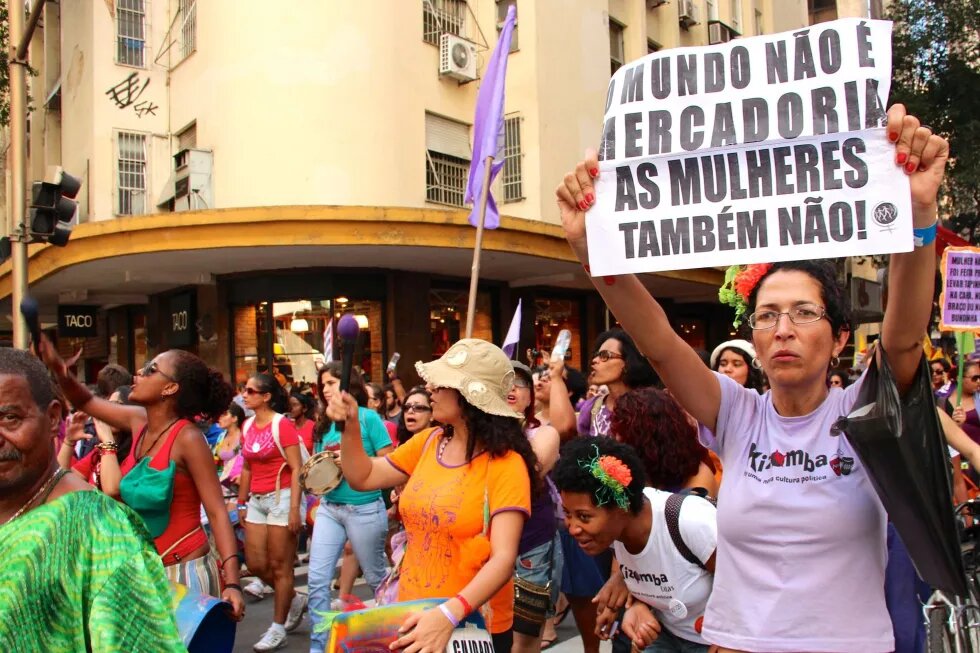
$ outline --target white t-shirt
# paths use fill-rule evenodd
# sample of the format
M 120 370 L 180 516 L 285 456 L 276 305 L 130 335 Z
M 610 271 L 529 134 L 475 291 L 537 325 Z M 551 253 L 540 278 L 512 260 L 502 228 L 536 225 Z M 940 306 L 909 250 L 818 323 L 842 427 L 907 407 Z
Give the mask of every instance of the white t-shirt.
M 660 623 L 674 635 L 696 643 L 708 644 L 697 631 L 695 625 L 703 616 L 712 587 L 712 575 L 701 567 L 686 560 L 677 549 L 669 533 L 665 516 L 666 502 L 671 493 L 651 488 L 644 488 L 644 495 L 651 503 L 653 515 L 650 536 L 644 549 L 636 555 L 630 554 L 620 541 L 614 542 L 614 550 L 627 586 L 631 594 L 651 607 Z M 698 559 L 706 563 L 717 547 L 716 509 L 710 502 L 698 496 L 688 496 L 682 503 L 678 521 L 683 542 Z
M 725 468 L 718 503 L 718 550 L 713 591 L 705 615 L 703 636 L 713 644 L 758 653 L 887 653 L 894 650 L 892 625 L 885 604 L 886 515 L 863 465 L 845 437 L 830 434 L 834 421 L 849 413 L 866 376 L 845 389 L 831 388 L 825 401 L 810 415 L 784 418 L 777 413 L 770 397 L 742 387 L 727 376 L 715 373 L 722 390 L 715 435 L 701 426 L 701 440 L 718 453 Z

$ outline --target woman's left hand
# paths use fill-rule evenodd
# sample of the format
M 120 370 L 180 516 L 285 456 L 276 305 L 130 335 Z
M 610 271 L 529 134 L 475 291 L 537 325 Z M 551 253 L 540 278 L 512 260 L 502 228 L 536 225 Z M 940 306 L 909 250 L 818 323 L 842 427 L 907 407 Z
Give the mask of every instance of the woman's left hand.
M 949 146 L 947 140 L 933 133 L 930 128 L 922 126 L 918 118 L 907 114 L 906 106 L 896 103 L 889 110 L 887 116 L 887 131 L 889 139 L 896 144 L 896 164 L 902 166 L 910 180 L 911 196 L 913 213 L 928 212 L 922 219 L 935 219 L 938 191 L 942 183 L 946 166 L 949 156 Z
M 402 649 L 407 653 L 443 653 L 452 635 L 454 627 L 442 612 L 436 608 L 409 615 L 398 631 L 402 635 L 389 646 L 392 651 Z
M 235 621 L 240 622 L 244 619 L 245 613 L 245 602 L 241 591 L 236 588 L 226 588 L 222 593 L 221 599 L 227 602 L 231 605 L 230 614 Z
M 289 514 L 288 527 L 289 531 L 295 535 L 299 533 L 302 528 L 303 522 L 300 514 L 300 510 L 297 506 L 296 508 L 291 508 Z

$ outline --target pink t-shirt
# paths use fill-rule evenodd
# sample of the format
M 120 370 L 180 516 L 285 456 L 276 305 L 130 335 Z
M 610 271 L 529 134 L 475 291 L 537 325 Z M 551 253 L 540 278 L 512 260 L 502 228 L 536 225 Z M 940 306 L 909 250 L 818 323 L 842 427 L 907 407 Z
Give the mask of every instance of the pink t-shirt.
M 707 606 L 702 633 L 706 641 L 733 649 L 757 652 L 886 653 L 894 650 L 892 625 L 885 605 L 886 514 L 857 455 L 844 436 L 831 436 L 831 425 L 850 410 L 865 377 L 843 390 L 832 387 L 826 400 L 811 415 L 784 418 L 776 413 L 769 393 L 761 395 L 716 372 L 721 388 L 721 401 L 715 435 L 701 426 L 701 441 L 719 454 L 725 469 L 719 494 L 717 563 L 713 590 Z
M 253 421 L 243 435 L 242 455 L 249 464 L 251 472 L 250 493 L 261 494 L 276 491 L 276 478 L 280 478 L 280 489 L 289 489 L 291 481 L 291 470 L 276 445 L 272 431 L 272 422 L 259 429 Z M 283 418 L 279 424 L 280 443 L 283 448 L 298 445 L 299 438 L 295 427 L 289 419 Z

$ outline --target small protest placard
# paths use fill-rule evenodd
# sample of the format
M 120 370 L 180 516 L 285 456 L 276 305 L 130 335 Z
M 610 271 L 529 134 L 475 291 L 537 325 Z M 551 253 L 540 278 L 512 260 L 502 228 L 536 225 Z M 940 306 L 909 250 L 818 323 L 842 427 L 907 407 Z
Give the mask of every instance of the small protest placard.
M 600 153 L 600 176 L 596 183 L 596 203 L 587 215 L 590 266 L 594 276 L 761 262 L 912 251 L 913 243 L 908 178 L 894 162 L 895 152 L 884 131 L 891 72 L 891 22 L 844 19 L 793 32 L 742 39 L 713 47 L 675 49 L 653 54 L 622 67 L 610 80 Z
M 943 286 L 939 301 L 940 309 L 940 329 L 944 331 L 980 331 L 980 247 L 946 247 L 941 260 L 941 272 L 943 280 Z

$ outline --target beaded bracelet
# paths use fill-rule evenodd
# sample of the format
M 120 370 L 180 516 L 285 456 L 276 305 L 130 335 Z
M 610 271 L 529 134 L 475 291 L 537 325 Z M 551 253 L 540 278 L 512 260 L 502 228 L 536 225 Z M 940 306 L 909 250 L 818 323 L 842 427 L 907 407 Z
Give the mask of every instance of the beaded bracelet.
M 117 443 L 113 442 L 101 442 L 95 446 L 104 453 L 110 452 L 114 453 L 118 451 L 118 447 Z
M 454 628 L 459 626 L 459 621 L 452 613 L 448 608 L 444 602 L 438 605 L 439 609 L 454 627 Z

